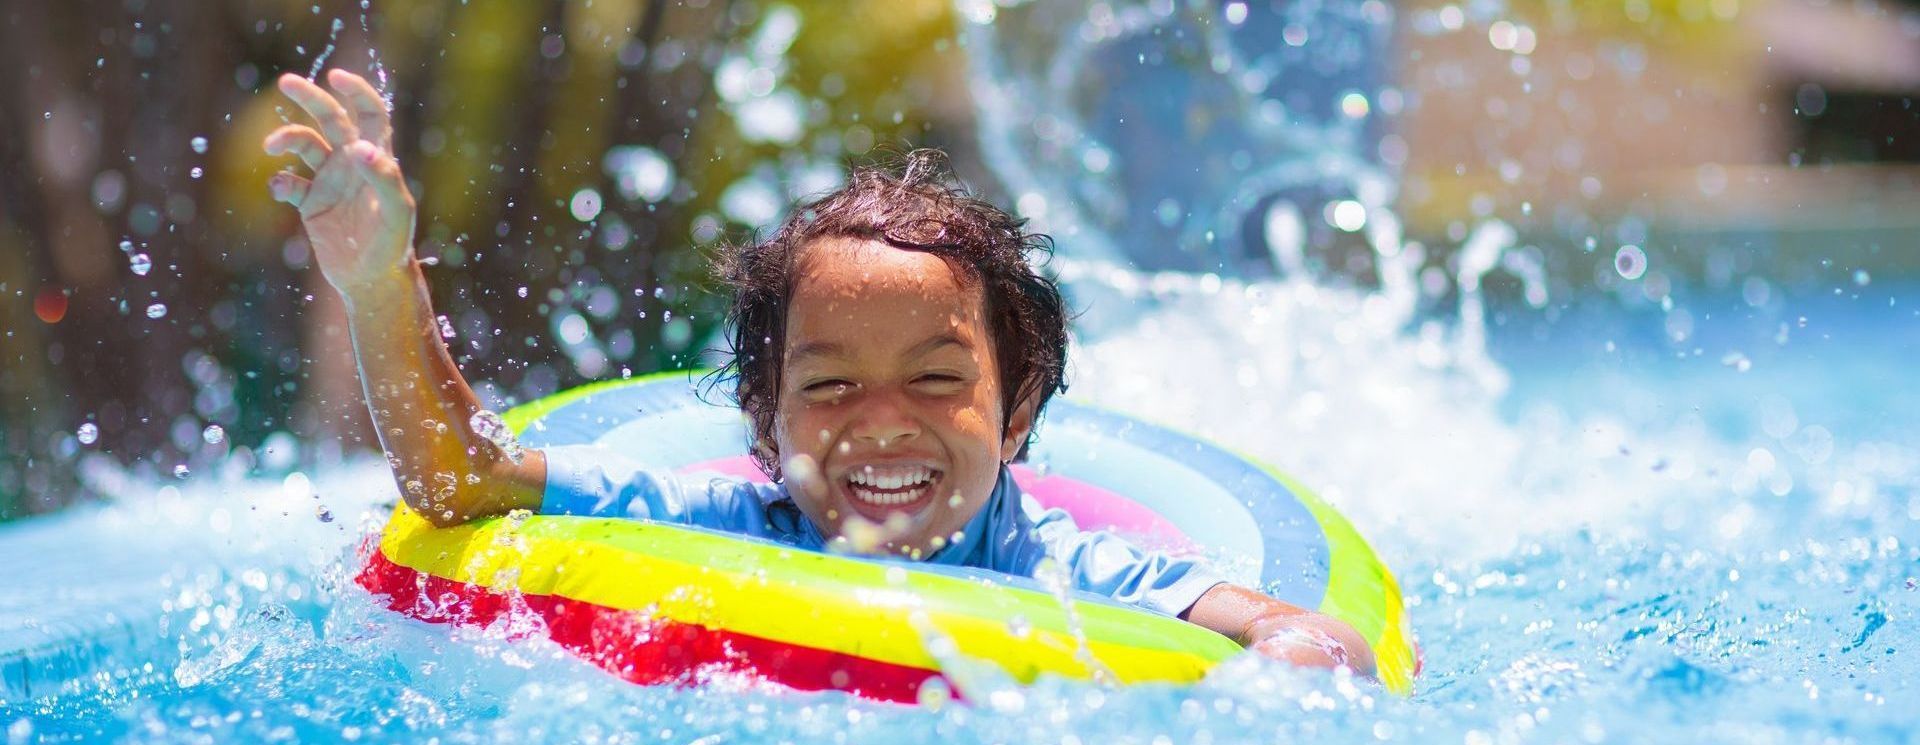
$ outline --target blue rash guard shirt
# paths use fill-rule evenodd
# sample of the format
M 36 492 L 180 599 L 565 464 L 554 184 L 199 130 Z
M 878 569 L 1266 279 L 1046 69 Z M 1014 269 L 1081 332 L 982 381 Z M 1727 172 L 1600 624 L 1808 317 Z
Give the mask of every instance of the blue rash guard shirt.
M 1073 588 L 1174 617 L 1186 611 L 1208 590 L 1224 579 L 1201 560 L 1141 549 L 1107 531 L 1081 531 L 1064 510 L 1043 508 L 1019 488 L 1004 464 L 988 502 L 965 526 L 959 540 L 934 552 L 926 562 L 977 568 L 1032 578 L 1042 560 L 1050 558 L 1065 570 Z M 675 474 L 647 468 L 610 450 L 590 445 L 546 447 L 547 472 L 541 514 L 631 518 L 692 525 L 766 539 L 809 550 L 823 551 L 827 541 L 787 494 L 784 484 L 756 483 L 716 474 Z

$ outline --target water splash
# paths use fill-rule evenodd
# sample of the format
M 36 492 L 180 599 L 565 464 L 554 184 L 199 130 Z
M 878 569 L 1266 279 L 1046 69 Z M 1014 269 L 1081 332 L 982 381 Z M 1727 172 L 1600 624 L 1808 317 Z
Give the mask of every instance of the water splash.
M 1347 200 L 1369 215 L 1390 200 L 1394 184 L 1364 156 L 1377 136 L 1375 118 L 1347 116 L 1340 104 L 1355 89 L 1376 89 L 1386 27 L 1366 3 L 1240 6 L 1246 14 L 1238 24 L 1224 22 L 1217 4 L 1151 1 L 1113 3 L 1029 2 L 978 14 L 961 30 L 969 51 L 982 152 L 1025 216 L 1083 256 L 1154 270 L 1173 269 L 1231 274 L 1272 273 L 1270 254 L 1258 226 L 1277 201 L 1293 202 L 1306 214 L 1320 215 L 1320 206 Z M 1309 49 L 1287 42 L 1289 31 L 1343 39 Z M 1157 91 L 1150 99 L 1135 94 L 1144 87 Z
M 1082 317 L 1078 318 L 1075 393 L 1245 446 L 1320 485 L 1382 542 L 1403 551 L 1499 555 L 1531 536 L 1597 520 L 1629 530 L 1651 510 L 1674 508 L 1651 495 L 1683 492 L 1700 505 L 1715 489 L 1698 461 L 1727 449 L 1694 432 L 1659 439 L 1654 458 L 1687 459 L 1686 469 L 1646 469 L 1620 475 L 1619 490 L 1633 498 L 1540 500 L 1539 485 L 1573 483 L 1582 465 L 1539 455 L 1530 443 L 1544 437 L 1574 442 L 1583 457 L 1618 457 L 1633 434 L 1624 421 L 1535 419 L 1517 428 L 1500 412 L 1512 376 L 1490 353 L 1487 284 L 1496 274 L 1517 281 L 1528 308 L 1548 307 L 1550 281 L 1541 255 L 1504 222 L 1485 219 L 1452 248 L 1407 241 L 1392 206 L 1396 183 L 1373 159 L 1374 97 L 1395 98 L 1366 60 L 1384 24 L 1379 3 L 1335 3 L 1296 13 L 1244 7 L 1231 19 L 1212 4 L 1035 2 L 996 8 L 993 23 L 966 26 L 976 97 L 982 109 L 981 150 L 1028 216 L 1059 241 L 1054 266 Z M 1144 100 L 1101 82 L 1142 75 L 1168 95 Z M 1152 272 L 1141 268 L 1200 269 L 1202 274 Z
M 312 642 L 312 630 L 299 623 L 290 609 L 280 603 L 267 603 L 254 611 L 244 622 L 227 634 L 223 640 L 202 652 L 185 657 L 174 669 L 173 678 L 181 688 L 192 688 L 211 681 L 221 674 L 236 667 L 254 655 L 265 645 L 275 648 Z
M 1053 597 L 1062 610 L 1068 632 L 1075 644 L 1075 657 L 1089 672 L 1091 680 L 1097 685 L 1110 686 L 1115 684 L 1118 679 L 1111 670 L 1094 655 L 1084 630 L 1083 623 L 1072 597 L 1072 582 L 1064 567 L 1050 560 L 1045 560 L 1036 568 L 1035 578 Z
M 499 450 L 502 455 L 515 464 L 521 463 L 525 456 L 525 448 L 521 445 L 512 431 L 506 424 L 499 414 L 490 410 L 482 409 L 471 416 L 468 423 L 470 430 L 479 435 Z
M 314 58 L 308 77 L 309 81 L 316 80 L 325 66 L 326 62 L 336 48 L 340 31 L 345 27 L 342 19 L 334 18 L 331 23 L 329 33 L 328 42 L 319 54 Z
M 369 18 L 372 0 L 360 0 L 358 19 L 362 38 L 367 45 L 368 71 L 373 78 L 372 84 L 389 113 L 393 108 L 393 93 L 390 88 L 388 72 L 380 58 L 371 29 Z M 327 61 L 338 46 L 339 35 L 346 25 L 343 19 L 336 17 L 331 21 L 327 43 L 315 58 L 310 68 L 308 80 L 316 80 L 325 67 Z
M 390 112 L 393 110 L 393 94 L 390 89 L 387 71 L 379 57 L 373 35 L 369 25 L 369 16 L 371 0 L 359 0 L 360 11 L 359 16 L 362 38 L 366 40 L 368 45 L 367 52 L 370 69 L 374 77 L 374 87 L 381 97 L 386 110 Z

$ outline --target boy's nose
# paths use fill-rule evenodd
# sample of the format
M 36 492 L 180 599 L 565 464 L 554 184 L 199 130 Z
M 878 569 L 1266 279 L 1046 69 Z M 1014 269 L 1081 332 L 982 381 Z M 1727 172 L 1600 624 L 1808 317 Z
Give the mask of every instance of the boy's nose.
M 890 401 L 884 399 L 873 402 L 863 410 L 853 429 L 855 439 L 871 442 L 882 448 L 897 444 L 917 435 L 921 428 L 905 409 Z

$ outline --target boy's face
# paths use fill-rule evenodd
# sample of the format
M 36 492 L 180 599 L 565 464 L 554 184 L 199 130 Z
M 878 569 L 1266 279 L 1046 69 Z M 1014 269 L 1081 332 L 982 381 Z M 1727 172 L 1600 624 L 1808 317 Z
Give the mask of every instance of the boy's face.
M 801 510 L 830 536 L 847 539 L 857 550 L 924 556 L 946 544 L 984 504 L 995 485 L 1001 463 L 1016 454 L 1032 424 L 1031 406 L 1020 406 L 1010 426 L 1003 427 L 1001 384 L 979 287 L 968 287 L 939 257 L 870 240 L 831 237 L 801 249 L 788 314 L 776 435 L 791 493 Z

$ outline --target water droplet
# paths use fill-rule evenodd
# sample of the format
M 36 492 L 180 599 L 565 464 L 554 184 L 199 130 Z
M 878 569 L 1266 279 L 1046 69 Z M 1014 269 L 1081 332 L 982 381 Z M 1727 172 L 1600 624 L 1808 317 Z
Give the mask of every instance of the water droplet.
M 195 153 L 204 154 L 208 151 L 208 140 L 202 136 L 196 136 L 190 139 L 190 146 Z
M 527 287 L 521 286 L 516 290 L 518 297 L 525 298 L 529 296 L 529 291 Z
M 446 315 L 439 315 L 436 319 L 438 323 L 440 334 L 443 339 L 451 339 L 455 337 L 455 330 L 449 319 Z
M 1635 280 L 1644 275 L 1648 264 L 1647 258 L 1643 250 L 1637 246 L 1629 244 L 1622 246 L 1618 249 L 1614 258 L 1614 266 L 1620 276 L 1629 280 Z
M 195 166 L 190 168 L 189 174 L 191 179 L 200 179 L 203 175 L 204 172 L 202 167 L 199 166 Z
M 585 187 L 576 192 L 570 200 L 570 213 L 577 220 L 581 222 L 590 222 L 598 216 L 602 209 L 602 198 L 598 191 L 590 187 Z
M 152 261 L 148 255 L 144 253 L 134 253 L 129 258 L 129 262 L 130 268 L 136 275 L 143 276 L 147 275 L 151 269 L 152 265 Z
M 283 494 L 290 499 L 296 499 L 311 496 L 317 498 L 318 495 L 312 492 L 310 478 L 300 471 L 293 471 L 283 481 Z
M 184 464 L 178 464 L 174 466 L 172 471 L 174 476 L 179 479 L 184 479 L 189 477 L 191 472 L 188 466 Z
M 323 504 L 316 507 L 316 516 L 319 521 L 323 523 L 331 523 L 334 519 L 334 515 L 326 505 Z
M 97 425 L 91 422 L 86 422 L 79 426 L 76 435 L 79 442 L 83 445 L 92 445 L 98 440 L 98 429 Z
M 1329 224 L 1347 232 L 1355 232 L 1364 227 L 1367 219 L 1366 208 L 1359 202 L 1352 200 L 1340 200 L 1327 205 L 1325 217 Z
M 1854 285 L 1864 287 L 1871 283 L 1871 276 L 1865 269 L 1854 271 L 1852 276 Z
M 165 317 L 168 311 L 167 306 L 163 303 L 156 302 L 148 306 L 146 310 L 146 315 L 151 319 L 159 319 Z
M 938 711 L 952 700 L 952 690 L 942 677 L 931 677 L 921 683 L 916 693 L 916 698 L 919 705 L 929 711 Z
M 1237 26 L 1242 24 L 1246 21 L 1248 14 L 1248 8 L 1245 2 L 1236 1 L 1230 2 L 1225 6 L 1225 18 L 1229 24 Z
M 1351 119 L 1360 119 L 1366 117 L 1370 112 L 1370 104 L 1365 95 L 1356 91 L 1346 93 L 1340 100 L 1340 108 L 1343 115 Z
M 121 240 L 118 245 L 120 250 L 124 253 L 132 253 L 135 247 L 132 241 L 128 240 Z
M 24 743 L 33 739 L 35 726 L 32 718 L 22 716 L 7 726 L 8 744 L 12 745 L 16 743 Z
M 483 409 L 476 412 L 470 417 L 469 426 L 471 430 L 493 444 L 513 463 L 519 463 L 524 456 L 524 450 L 511 430 L 496 412 Z
M 219 424 L 210 424 L 202 431 L 202 437 L 205 442 L 210 445 L 216 445 L 224 442 L 225 438 L 224 430 Z

